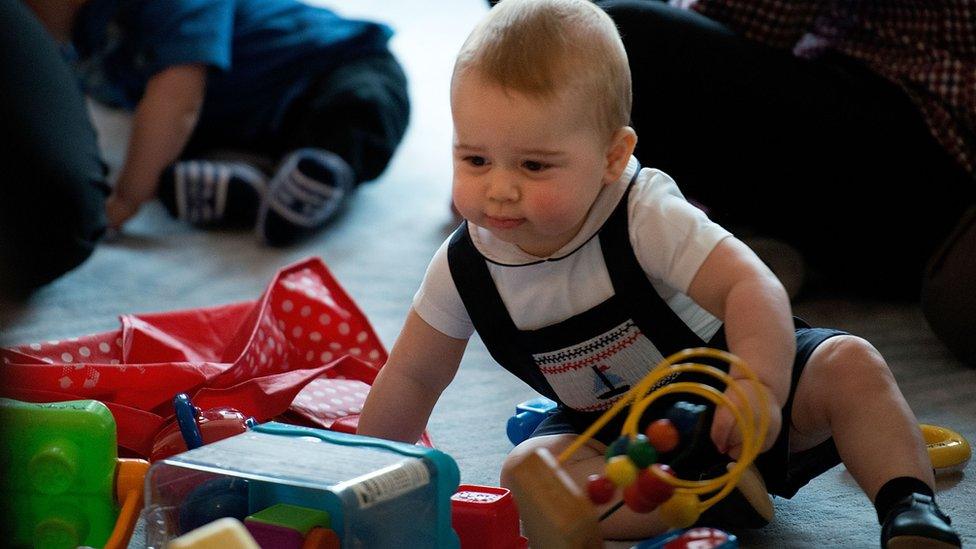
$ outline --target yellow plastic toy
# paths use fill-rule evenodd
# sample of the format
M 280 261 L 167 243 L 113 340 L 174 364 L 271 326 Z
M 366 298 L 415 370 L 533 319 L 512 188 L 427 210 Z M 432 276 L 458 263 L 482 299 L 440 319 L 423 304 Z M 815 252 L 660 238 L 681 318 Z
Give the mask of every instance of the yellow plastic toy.
M 920 424 L 921 429 L 933 467 L 937 474 L 946 474 L 962 470 L 968 462 L 972 453 L 969 442 L 960 434 L 947 428 L 926 424 Z
M 760 453 L 769 423 L 768 404 L 764 391 L 756 391 L 760 399 L 759 410 L 753 409 L 741 386 L 726 373 L 715 367 L 694 363 L 694 359 L 711 358 L 725 362 L 747 377 L 749 382 L 759 385 L 759 380 L 743 361 L 731 353 L 708 348 L 695 348 L 678 352 L 665 359 L 600 417 L 555 459 L 543 449 L 531 454 L 513 469 L 513 487 L 527 535 L 533 547 L 597 547 L 603 545 L 598 533 L 596 512 L 593 505 L 560 467 L 606 424 L 626 407 L 631 407 L 622 428 L 622 434 L 632 442 L 638 438 L 638 424 L 642 414 L 653 401 L 665 395 L 676 393 L 692 393 L 729 408 L 742 435 L 742 451 L 739 461 L 731 465 L 726 473 L 716 478 L 704 480 L 684 480 L 668 474 L 655 464 L 635 471 L 612 458 L 608 463 L 607 475 L 617 487 L 626 490 L 640 474 L 651 475 L 673 487 L 670 497 L 658 507 L 660 517 L 672 527 L 686 527 L 694 523 L 702 513 L 732 491 L 743 473 Z M 708 375 L 724 383 L 744 405 L 741 410 L 723 393 L 708 385 L 690 382 L 671 382 L 653 390 L 654 386 L 667 377 L 681 372 L 695 372 Z

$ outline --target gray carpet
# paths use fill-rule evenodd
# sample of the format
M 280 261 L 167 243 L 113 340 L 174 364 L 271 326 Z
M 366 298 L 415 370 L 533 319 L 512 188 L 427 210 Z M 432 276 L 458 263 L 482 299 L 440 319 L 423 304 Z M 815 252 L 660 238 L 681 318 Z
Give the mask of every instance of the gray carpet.
M 366 314 L 387 346 L 391 346 L 430 256 L 445 236 L 449 221 L 450 153 L 451 132 L 447 86 L 454 55 L 464 37 L 486 8 L 482 0 L 420 0 L 408 3 L 363 0 L 338 4 L 344 13 L 371 16 L 388 22 L 399 30 L 393 47 L 405 64 L 410 80 L 413 109 L 411 125 L 402 147 L 383 178 L 360 189 L 341 218 L 315 240 L 284 250 L 265 249 L 249 232 L 200 232 L 169 219 L 157 203 L 145 208 L 118 239 L 103 244 L 86 264 L 36 294 L 26 304 L 4 304 L 0 316 L 0 345 L 59 339 L 115 328 L 117 314 L 197 307 L 257 298 L 276 269 L 308 255 L 321 256 Z M 870 339 L 887 358 L 920 421 L 948 426 L 976 442 L 976 372 L 955 361 L 930 333 L 916 305 L 825 299 L 798 302 L 795 310 L 814 324 L 839 327 Z M 496 485 L 500 464 L 510 447 L 504 432 L 505 421 L 516 405 L 534 394 L 494 364 L 478 340 L 470 345 L 457 378 L 435 409 L 429 428 L 436 444 L 458 461 L 463 482 Z M 777 521 L 760 531 L 740 534 L 743 547 L 876 547 L 878 531 L 872 507 L 842 466 L 825 473 L 790 501 L 777 500 Z M 968 545 L 976 542 L 976 462 L 971 462 L 963 473 L 939 480 L 939 500 L 953 518 Z M 118 166 L 127 132 L 125 116 L 96 109 L 97 123 L 109 163 Z

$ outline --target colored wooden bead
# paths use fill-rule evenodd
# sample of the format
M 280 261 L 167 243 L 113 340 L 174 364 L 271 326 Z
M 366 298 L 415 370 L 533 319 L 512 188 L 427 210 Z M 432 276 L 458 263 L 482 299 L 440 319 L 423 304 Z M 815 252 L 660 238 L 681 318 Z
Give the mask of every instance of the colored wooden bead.
M 692 433 L 702 413 L 707 409 L 705 405 L 698 405 L 685 401 L 679 401 L 672 406 L 665 415 L 675 426 L 681 434 L 688 434 Z
M 640 472 L 635 483 L 643 498 L 656 507 L 671 497 L 674 493 L 675 487 L 663 480 L 659 476 L 649 469 Z M 651 469 L 658 467 L 660 471 L 659 465 L 654 465 Z
M 634 483 L 623 490 L 623 500 L 627 507 L 637 513 L 647 513 L 652 511 L 661 503 L 649 500 L 643 495 L 637 483 Z
M 658 452 L 665 453 L 674 449 L 680 443 L 680 434 L 678 430 L 669 419 L 660 419 L 651 423 L 644 432 L 651 443 Z
M 630 439 L 626 436 L 621 436 L 608 446 L 605 453 L 605 458 L 608 462 L 613 457 L 626 454 L 630 444 Z
M 685 528 L 690 526 L 696 522 L 700 515 L 699 506 L 700 502 L 697 496 L 693 494 L 682 492 L 676 492 L 673 496 L 658 507 L 659 512 L 659 516 L 664 523 L 672 528 Z
M 657 452 L 645 435 L 639 434 L 630 444 L 627 451 L 628 456 L 638 469 L 644 469 L 657 461 Z
M 608 503 L 616 491 L 616 485 L 608 478 L 602 475 L 593 474 L 588 477 L 587 488 L 587 492 L 590 500 L 597 505 Z
M 623 487 L 630 485 L 636 480 L 638 470 L 631 460 L 625 455 L 613 456 L 607 463 L 605 469 L 606 475 L 616 486 Z

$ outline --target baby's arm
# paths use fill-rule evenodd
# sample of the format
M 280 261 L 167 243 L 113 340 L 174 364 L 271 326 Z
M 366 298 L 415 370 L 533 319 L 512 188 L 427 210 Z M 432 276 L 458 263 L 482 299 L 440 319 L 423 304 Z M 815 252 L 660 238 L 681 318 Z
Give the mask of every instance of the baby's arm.
M 781 425 L 781 408 L 788 395 L 795 352 L 795 338 L 789 299 L 782 285 L 775 276 L 747 246 L 737 239 L 729 237 L 720 242 L 708 256 L 693 279 L 689 288 L 689 296 L 711 313 L 724 321 L 726 337 L 730 351 L 740 357 L 756 374 L 764 386 L 763 390 L 770 399 L 769 409 L 771 420 L 763 449 L 768 449 L 773 443 Z M 712 430 L 712 438 L 719 450 L 737 457 L 740 450 L 741 438 L 731 413 L 722 407 L 716 414 Z M 742 383 L 754 406 L 760 405 L 752 383 Z M 745 376 L 734 369 L 729 374 L 739 380 Z M 735 394 L 727 389 L 726 395 L 736 402 Z
M 206 66 L 201 64 L 172 66 L 154 75 L 148 82 L 145 92 L 134 113 L 132 131 L 125 160 L 113 191 L 106 204 L 106 210 L 110 226 L 118 228 L 136 213 L 142 204 L 155 196 L 160 175 L 164 169 L 178 158 L 195 128 L 202 105 L 206 86 Z
M 360 418 L 358 429 L 359 434 L 414 443 L 420 438 L 432 410 L 441 393 L 454 378 L 468 340 L 452 338 L 433 328 L 411 309 L 387 362 L 378 375 L 369 393 Z

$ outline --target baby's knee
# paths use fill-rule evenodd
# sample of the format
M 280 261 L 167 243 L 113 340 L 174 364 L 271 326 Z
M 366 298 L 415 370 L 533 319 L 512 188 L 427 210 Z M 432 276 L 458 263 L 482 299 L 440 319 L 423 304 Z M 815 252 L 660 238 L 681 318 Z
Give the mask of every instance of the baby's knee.
M 886 362 L 880 353 L 872 344 L 860 337 L 849 335 L 832 337 L 826 341 L 816 350 L 811 358 L 820 377 L 829 381 L 832 386 L 860 390 L 865 390 L 882 385 L 894 384 L 894 378 Z
M 526 457 L 541 449 L 548 451 L 551 455 L 556 456 L 575 439 L 575 435 L 553 435 L 530 438 L 517 445 L 508 455 L 503 462 L 500 475 L 500 485 L 507 488 L 511 488 L 516 469 Z

